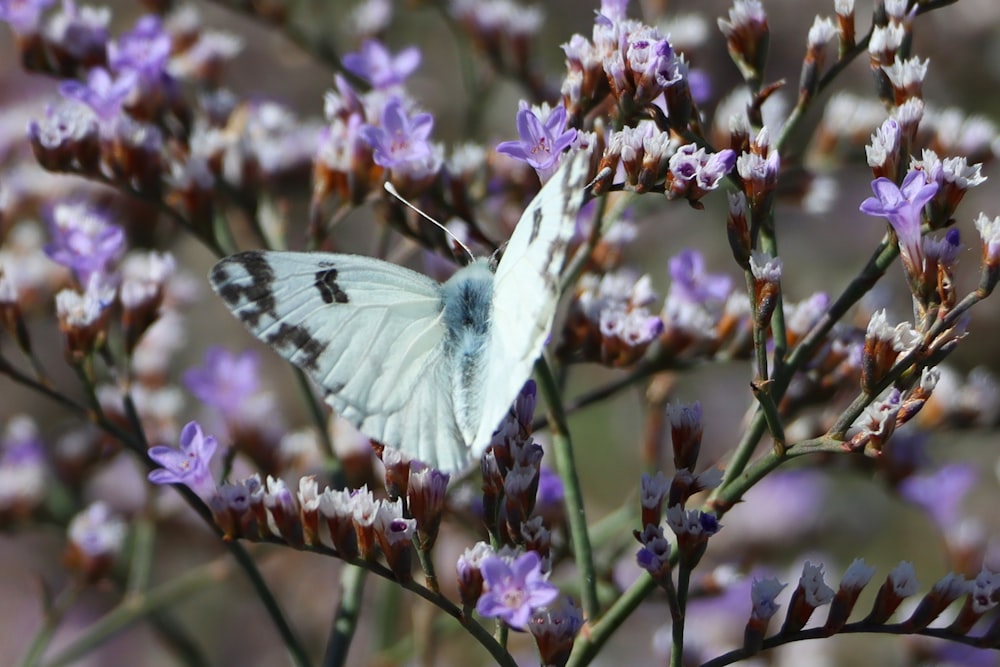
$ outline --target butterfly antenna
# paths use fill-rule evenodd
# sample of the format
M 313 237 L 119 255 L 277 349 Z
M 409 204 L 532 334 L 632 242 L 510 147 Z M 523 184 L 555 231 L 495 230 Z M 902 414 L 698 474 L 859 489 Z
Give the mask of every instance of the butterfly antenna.
M 475 256 L 469 247 L 444 225 L 421 210 L 402 197 L 391 183 L 387 181 L 384 184 L 384 189 L 403 204 L 439 228 L 459 245 L 468 255 L 471 260 L 475 260 Z

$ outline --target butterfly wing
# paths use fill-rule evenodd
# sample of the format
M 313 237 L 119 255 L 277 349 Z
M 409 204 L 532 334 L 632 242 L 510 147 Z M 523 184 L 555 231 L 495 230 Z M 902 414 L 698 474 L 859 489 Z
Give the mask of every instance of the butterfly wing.
M 338 254 L 249 251 L 225 258 L 212 269 L 210 279 L 214 289 L 250 331 L 315 380 L 326 392 L 325 400 L 365 435 L 435 467 L 450 470 L 459 469 L 469 457 L 456 423 L 442 341 L 443 335 L 441 285 L 422 274 L 372 258 Z
M 582 150 L 569 156 L 529 205 L 517 224 L 495 273 L 488 358 L 486 362 L 480 426 L 472 447 L 474 456 L 479 456 L 491 440 L 492 435 L 531 373 L 550 332 L 560 293 L 560 277 L 569 242 L 574 232 L 577 214 L 583 203 L 590 165 L 590 151 Z

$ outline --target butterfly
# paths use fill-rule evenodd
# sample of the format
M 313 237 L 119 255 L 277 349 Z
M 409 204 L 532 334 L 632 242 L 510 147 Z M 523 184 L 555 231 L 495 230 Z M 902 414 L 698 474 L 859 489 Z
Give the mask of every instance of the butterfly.
M 264 251 L 246 251 L 224 258 L 210 271 L 210 283 L 232 312 L 256 336 L 309 375 L 325 392 L 324 401 L 366 436 L 443 471 L 458 471 L 482 454 L 527 379 L 549 335 L 560 293 L 560 276 L 589 175 L 589 151 L 571 153 L 524 211 L 494 272 L 487 257 L 474 260 L 442 284 L 422 274 L 382 260 L 346 254 Z

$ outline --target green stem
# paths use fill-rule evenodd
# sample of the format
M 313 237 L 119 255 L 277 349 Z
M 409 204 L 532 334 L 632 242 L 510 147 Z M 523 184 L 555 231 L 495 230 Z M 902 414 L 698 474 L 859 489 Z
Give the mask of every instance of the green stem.
M 49 644 L 55 631 L 65 614 L 82 592 L 82 588 L 75 584 L 66 590 L 46 609 L 43 624 L 33 639 L 20 663 L 21 667 L 35 667 L 40 664 L 42 656 Z
M 556 460 L 556 466 L 565 488 L 565 497 L 570 535 L 577 566 L 579 570 L 582 607 L 587 618 L 596 619 L 600 612 L 596 583 L 596 576 L 583 499 L 565 414 L 551 369 L 543 357 L 535 364 L 540 388 L 549 408 L 553 449 Z
M 189 667 L 209 667 L 210 663 L 189 633 L 176 619 L 165 611 L 153 611 L 149 617 L 149 621 L 163 640 L 169 647 L 178 662 Z
M 590 626 L 589 634 L 579 636 L 575 643 L 574 650 L 566 667 L 582 667 L 590 663 L 604 645 L 638 607 L 658 586 L 644 570 L 638 580 L 623 593 L 597 622 Z
M 226 547 L 247 576 L 256 593 L 279 633 L 294 664 L 298 667 L 310 667 L 310 662 L 308 656 L 303 646 L 288 622 L 276 599 L 264 580 L 254 561 L 246 550 L 236 542 L 224 542 Z
M 670 667 L 683 667 L 685 619 L 686 602 L 690 585 L 690 568 L 682 563 L 677 569 L 678 573 L 678 581 L 676 589 L 676 604 L 678 612 L 673 616 L 671 628 L 672 636 L 671 658 Z
M 425 576 L 426 584 L 427 588 L 436 593 L 440 593 L 440 590 L 432 555 L 429 549 L 422 548 L 418 546 L 417 551 L 418 555 L 418 559 Z
M 50 660 L 44 663 L 46 667 L 59 667 L 76 662 L 119 631 L 161 609 L 178 601 L 188 599 L 197 593 L 227 577 L 231 569 L 223 562 L 214 562 L 191 569 L 160 586 L 147 592 L 128 596 L 114 609 L 88 627 L 85 633 L 77 638 Z M 24 664 L 40 664 L 37 662 Z
M 745 270 L 745 277 L 751 308 L 752 336 L 756 369 L 755 374 L 757 383 L 766 382 L 769 376 L 767 356 L 767 327 L 761 325 L 757 314 L 759 305 L 755 296 L 755 279 L 750 270 Z
M 323 667 L 340 667 L 346 663 L 349 650 L 360 616 L 365 582 L 367 573 L 364 569 L 351 565 L 345 564 L 341 573 L 341 596 L 331 628 L 326 650 L 322 663 Z
M 772 400 L 779 404 L 793 376 L 815 353 L 825 340 L 826 336 L 833 327 L 878 281 L 898 254 L 898 248 L 884 240 L 858 276 L 854 278 L 820 320 L 789 354 L 786 362 L 774 376 L 770 388 Z M 766 418 L 759 410 L 747 428 L 727 466 L 722 484 L 711 494 L 710 501 L 717 499 L 733 480 L 742 474 L 766 428 Z
M 779 288 L 776 298 L 777 302 L 770 320 L 770 328 L 774 346 L 772 358 L 773 362 L 773 372 L 778 373 L 783 365 L 785 354 L 787 350 L 787 337 L 784 318 L 782 292 Z M 774 210 L 772 206 L 765 221 L 760 227 L 759 243 L 763 252 L 775 258 L 779 257 L 774 218 Z
M 132 534 L 128 578 L 126 588 L 128 595 L 140 594 L 147 589 L 149 583 L 155 543 L 155 532 L 153 523 L 146 514 L 142 513 L 135 518 L 132 523 Z

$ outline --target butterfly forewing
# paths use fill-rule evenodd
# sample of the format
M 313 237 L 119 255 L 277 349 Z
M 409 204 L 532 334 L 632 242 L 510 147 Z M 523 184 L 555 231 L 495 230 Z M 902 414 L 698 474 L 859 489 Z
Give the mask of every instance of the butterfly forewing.
M 210 276 L 213 287 L 250 331 L 308 374 L 327 392 L 326 400 L 342 416 L 356 425 L 364 434 L 390 446 L 400 448 L 430 464 L 447 464 L 451 470 L 461 465 L 452 454 L 434 455 L 443 438 L 455 441 L 457 428 L 449 394 L 438 389 L 448 384 L 443 349 L 441 285 L 426 276 L 386 262 L 353 255 L 282 252 L 244 252 L 218 262 Z
M 494 431 L 530 375 L 549 335 L 560 293 L 560 276 L 569 242 L 574 232 L 577 215 L 583 202 L 589 171 L 590 151 L 582 150 L 566 157 L 565 162 L 543 187 L 524 212 L 511 236 L 495 274 L 489 348 L 490 354 L 486 366 L 481 424 L 473 446 L 473 454 L 478 456 L 488 445 Z

